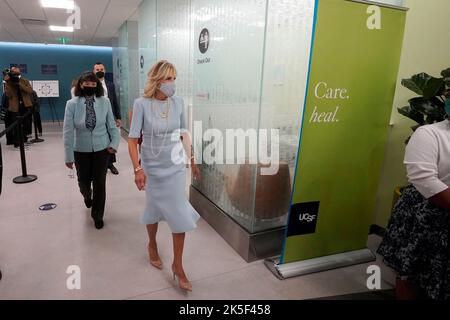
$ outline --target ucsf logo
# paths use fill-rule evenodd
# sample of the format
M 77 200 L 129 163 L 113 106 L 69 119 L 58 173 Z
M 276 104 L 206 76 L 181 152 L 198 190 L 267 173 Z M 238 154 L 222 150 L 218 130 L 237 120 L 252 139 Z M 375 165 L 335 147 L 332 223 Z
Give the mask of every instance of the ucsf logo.
M 316 215 L 312 215 L 308 213 L 303 213 L 305 214 L 300 214 L 299 217 L 299 221 L 304 221 L 311 222 L 316 219 Z

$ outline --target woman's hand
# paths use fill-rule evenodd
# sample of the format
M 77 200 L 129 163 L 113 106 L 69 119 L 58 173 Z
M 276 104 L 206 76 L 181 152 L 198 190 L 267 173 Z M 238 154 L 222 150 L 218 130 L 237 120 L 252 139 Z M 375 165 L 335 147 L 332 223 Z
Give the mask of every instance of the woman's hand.
M 140 170 L 135 173 L 135 183 L 139 191 L 145 190 L 147 177 L 146 176 L 143 170 Z
M 110 147 L 108 147 L 107 150 L 110 154 L 114 154 L 118 152 L 114 149 Z
M 73 164 L 75 163 L 71 162 L 67 162 L 69 163 L 65 163 L 66 167 L 70 169 L 73 169 Z
M 201 179 L 200 171 L 198 167 L 195 163 L 192 163 L 192 172 L 194 179 L 195 180 L 196 180 L 200 181 Z

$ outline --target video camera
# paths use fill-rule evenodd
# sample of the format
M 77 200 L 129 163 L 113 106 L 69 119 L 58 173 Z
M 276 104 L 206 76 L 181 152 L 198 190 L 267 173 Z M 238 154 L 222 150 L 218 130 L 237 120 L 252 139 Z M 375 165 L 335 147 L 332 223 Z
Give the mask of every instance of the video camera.
M 7 68 L 2 71 L 3 77 L 9 76 L 10 79 L 14 82 L 19 82 L 20 78 L 20 76 L 12 72 L 12 70 L 8 68 Z
M 8 68 L 7 68 L 3 70 L 2 73 L 4 77 L 7 75 L 11 77 L 12 73 L 10 69 Z

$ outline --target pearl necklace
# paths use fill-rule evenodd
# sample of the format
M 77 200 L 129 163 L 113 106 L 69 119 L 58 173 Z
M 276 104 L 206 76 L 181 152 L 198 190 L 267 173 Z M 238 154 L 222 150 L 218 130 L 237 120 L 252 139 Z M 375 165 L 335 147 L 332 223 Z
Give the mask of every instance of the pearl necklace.
M 151 128 L 151 138 L 150 145 L 153 156 L 158 157 L 161 153 L 165 143 L 168 131 L 169 123 L 169 119 L 168 119 L 170 112 L 171 106 L 170 102 L 170 98 L 167 98 L 167 106 L 166 111 L 161 112 L 158 110 L 159 115 L 161 119 L 166 119 L 166 127 L 164 135 L 163 140 L 160 146 L 159 151 L 156 155 L 153 147 L 153 140 L 155 136 L 154 133 L 154 126 L 152 123 Z M 153 99 L 151 102 L 151 106 L 152 112 L 155 116 L 154 118 L 156 119 L 155 110 L 153 103 Z
M 167 107 L 161 111 L 160 112 L 158 108 L 159 117 L 163 119 L 168 118 L 169 113 L 170 109 L 170 101 L 168 97 L 167 100 Z

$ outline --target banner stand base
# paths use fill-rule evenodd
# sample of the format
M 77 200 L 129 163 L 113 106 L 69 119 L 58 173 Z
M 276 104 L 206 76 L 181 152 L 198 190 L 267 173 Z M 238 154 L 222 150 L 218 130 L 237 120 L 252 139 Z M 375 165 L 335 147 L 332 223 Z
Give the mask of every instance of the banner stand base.
M 275 276 L 281 280 L 293 277 L 329 270 L 353 265 L 370 262 L 376 260 L 375 254 L 370 249 L 364 249 L 316 258 L 283 264 L 279 264 L 279 257 L 268 258 L 263 262 L 266 266 Z

